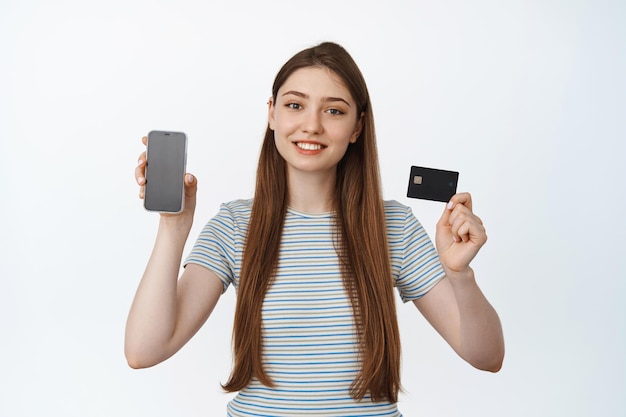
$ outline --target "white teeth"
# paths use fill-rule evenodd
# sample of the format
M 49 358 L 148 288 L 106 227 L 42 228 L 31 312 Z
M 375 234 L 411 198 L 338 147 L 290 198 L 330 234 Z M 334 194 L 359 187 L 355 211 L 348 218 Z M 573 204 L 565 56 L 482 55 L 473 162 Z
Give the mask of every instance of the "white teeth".
M 296 144 L 300 149 L 307 150 L 318 150 L 322 149 L 322 145 L 318 144 L 308 143 L 296 143 Z

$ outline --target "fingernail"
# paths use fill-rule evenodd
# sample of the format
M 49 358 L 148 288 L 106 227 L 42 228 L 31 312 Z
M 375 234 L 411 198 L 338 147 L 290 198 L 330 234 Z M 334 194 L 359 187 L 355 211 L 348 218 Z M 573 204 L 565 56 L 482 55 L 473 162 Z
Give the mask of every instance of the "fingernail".
M 454 205 L 453 201 L 449 201 L 447 204 L 447 209 L 452 209 Z
M 145 181 L 145 178 L 143 177 L 138 177 L 137 180 L 138 184 L 142 185 Z
M 187 174 L 187 182 L 192 183 L 193 181 L 193 176 L 191 174 Z
M 143 164 L 143 160 L 142 159 L 138 160 L 138 161 L 137 165 L 140 166 Z

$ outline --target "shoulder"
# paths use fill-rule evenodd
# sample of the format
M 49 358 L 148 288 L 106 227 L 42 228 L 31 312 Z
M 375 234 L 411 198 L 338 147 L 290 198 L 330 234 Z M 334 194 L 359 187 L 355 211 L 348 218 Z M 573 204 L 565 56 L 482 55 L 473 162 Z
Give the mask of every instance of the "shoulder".
M 238 199 L 222 203 L 222 207 L 234 212 L 251 211 L 252 207 L 253 199 Z
M 396 200 L 384 200 L 383 203 L 384 203 L 385 211 L 399 211 L 397 210 L 403 211 L 410 210 L 410 207 L 405 205 L 401 203 Z
M 204 225 L 203 233 L 213 233 L 224 236 L 234 236 L 233 232 L 239 230 L 245 232 L 249 222 L 252 205 L 252 199 L 247 200 L 242 199 L 223 202 L 220 206 L 218 212 L 214 214 L 212 218 Z
M 220 215 L 226 215 L 234 219 L 248 219 L 252 210 L 252 199 L 238 199 L 222 203 L 220 207 Z
M 388 233 L 390 237 L 394 235 L 398 237 L 401 236 L 405 237 L 416 232 L 422 233 L 424 228 L 413 212 L 412 208 L 395 200 L 384 200 L 385 220 Z
M 383 200 L 384 205 L 385 215 L 387 221 L 400 221 L 404 222 L 408 218 L 413 216 L 411 208 L 395 200 Z

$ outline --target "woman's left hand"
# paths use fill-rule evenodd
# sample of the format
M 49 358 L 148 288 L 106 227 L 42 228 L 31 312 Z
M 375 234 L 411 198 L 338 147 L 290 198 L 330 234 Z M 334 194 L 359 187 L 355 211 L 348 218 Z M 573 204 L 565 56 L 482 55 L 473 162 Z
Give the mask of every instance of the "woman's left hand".
M 470 193 L 458 193 L 453 196 L 444 211 L 436 226 L 436 244 L 440 259 L 447 273 L 462 273 L 468 271 L 470 263 L 487 240 L 486 232 L 481 219 L 472 212 L 472 201 Z

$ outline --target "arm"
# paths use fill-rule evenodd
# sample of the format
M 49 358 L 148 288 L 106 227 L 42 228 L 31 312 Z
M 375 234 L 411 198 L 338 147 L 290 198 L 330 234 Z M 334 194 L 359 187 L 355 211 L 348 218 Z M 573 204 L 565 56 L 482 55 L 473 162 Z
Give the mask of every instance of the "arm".
M 185 179 L 185 210 L 179 215 L 161 215 L 155 245 L 138 288 L 128 316 L 125 338 L 125 354 L 130 367 L 139 368 L 152 366 L 168 358 L 180 349 L 199 329 L 211 313 L 221 294 L 223 286 L 218 277 L 207 269 L 196 265 L 188 265 L 179 280 L 178 275 L 185 243 L 192 225 L 197 185 L 195 178 L 188 174 Z M 142 187 L 139 197 L 143 197 L 143 190 L 145 166 L 145 152 L 141 155 L 135 174 L 137 181 Z
M 413 302 L 424 316 L 460 356 L 476 368 L 496 372 L 501 368 L 504 355 L 504 343 L 501 324 L 496 312 L 482 293 L 475 280 L 474 273 L 469 264 L 487 239 L 485 230 L 479 218 L 472 213 L 471 196 L 465 193 L 455 195 L 445 210 L 437 226 L 436 244 L 442 264 L 447 276 L 421 298 Z
M 206 268 L 192 264 L 188 265 L 178 280 L 178 275 L 184 242 L 178 234 L 162 221 L 160 225 L 153 251 L 136 293 L 127 319 L 125 342 L 125 355 L 131 368 L 145 368 L 160 363 L 174 354 L 197 332 L 207 319 L 215 306 L 223 290 L 223 285 L 217 276 Z

